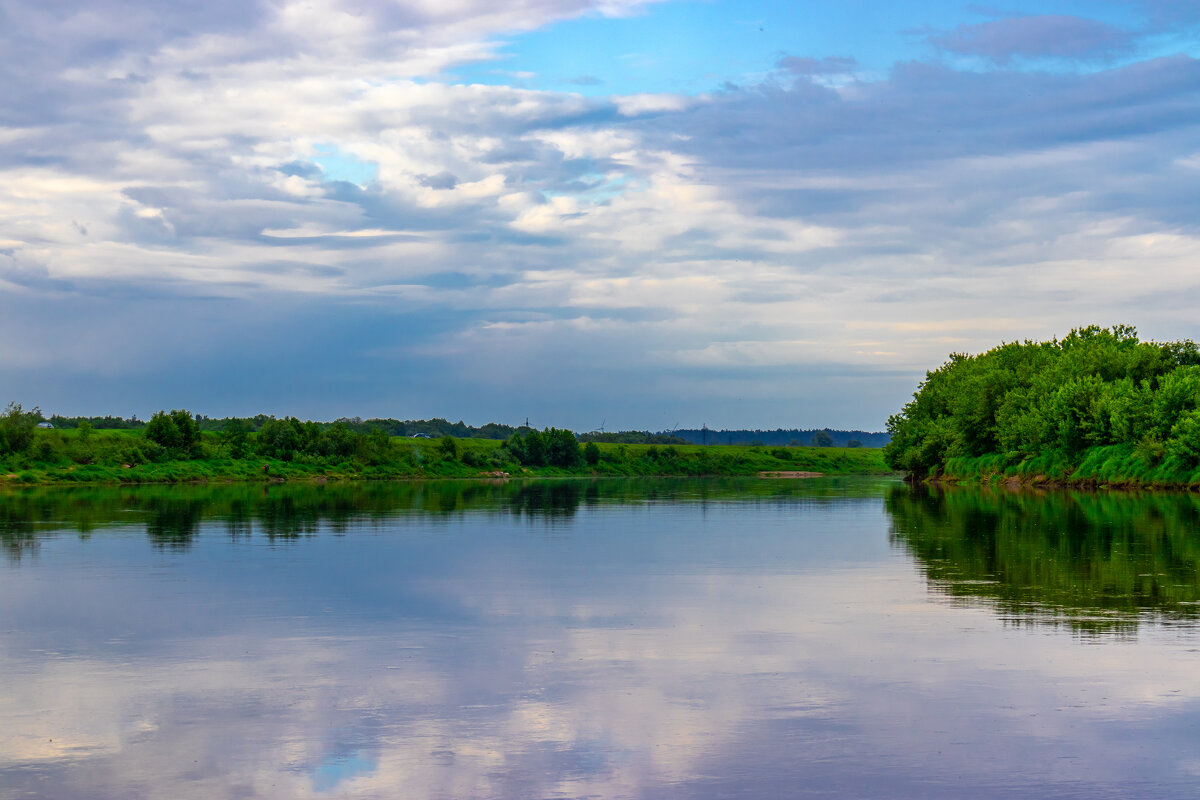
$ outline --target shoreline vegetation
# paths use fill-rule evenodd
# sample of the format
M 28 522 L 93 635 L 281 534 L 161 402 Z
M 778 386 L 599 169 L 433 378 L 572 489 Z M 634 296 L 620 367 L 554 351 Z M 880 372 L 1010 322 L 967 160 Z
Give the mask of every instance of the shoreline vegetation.
M 1148 489 L 1200 489 L 1200 349 L 1190 340 L 1162 343 L 1139 340 L 1135 328 L 1089 326 L 1048 342 L 1006 343 L 979 355 L 952 354 L 942 368 L 929 372 L 910 402 L 887 422 L 892 441 L 883 449 L 886 463 L 913 481 L 932 483 L 984 483 L 1023 486 Z
M 245 420 L 231 420 L 219 430 L 205 430 L 204 419 L 184 410 L 159 412 L 136 428 L 96 428 L 85 418 L 72 427 L 43 429 L 41 411 L 11 404 L 0 418 L 0 487 L 57 484 L 130 484 L 441 479 L 445 478 L 646 477 L 865 475 L 891 475 L 880 449 L 866 447 L 667 444 L 581 441 L 569 430 L 518 428 L 505 439 L 390 435 L 378 427 L 361 432 L 346 422 L 322 423 L 264 417 L 256 429 Z

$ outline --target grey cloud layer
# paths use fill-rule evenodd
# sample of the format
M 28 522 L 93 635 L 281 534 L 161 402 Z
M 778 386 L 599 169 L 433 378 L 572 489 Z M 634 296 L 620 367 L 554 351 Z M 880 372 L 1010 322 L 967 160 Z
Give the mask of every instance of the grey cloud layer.
M 1078 323 L 1131 321 L 1157 337 L 1189 335 L 1190 313 L 1174 299 L 1195 295 L 1196 226 L 1200 63 L 1184 54 L 1088 72 L 968 71 L 932 61 L 897 64 L 886 77 L 861 75 L 852 56 L 818 59 L 790 53 L 763 83 L 692 98 L 653 95 L 597 99 L 495 86 L 458 86 L 436 80 L 451 65 L 489 56 L 489 37 L 586 12 L 623 13 L 629 4 L 551 2 L 445 9 L 441 4 L 330 3 L 189 7 L 112 4 L 6 4 L 0 139 L 0 290 L 9 295 L 10 346 L 0 357 L 0 379 L 25 401 L 82 413 L 86 392 L 120 395 L 100 370 L 84 374 L 71 347 L 101 313 L 89 302 L 145 323 L 124 328 L 147 368 L 122 367 L 134 397 L 159 382 L 192 388 L 186 401 L 211 413 L 250 412 L 237 398 L 253 397 L 282 413 L 489 416 L 538 405 L 549 423 L 588 427 L 614 407 L 629 415 L 617 424 L 643 427 L 677 414 L 715 424 L 879 427 L 921 374 L 952 350 L 985 348 L 1000 338 L 1052 335 Z M 1096 57 L 1123 47 L 1122 33 L 1094 21 L 1065 17 L 1012 17 L 943 33 L 940 46 L 1000 63 L 1033 56 Z M 317 319 L 335 353 L 310 355 L 309 364 L 337 364 L 361 399 L 317 393 L 305 409 L 269 387 L 304 358 L 239 356 L 212 364 L 208 390 L 189 378 L 209 356 L 202 340 L 251 341 L 260 352 L 292 352 L 279 342 Z M 338 158 L 376 165 L 376 179 L 360 187 L 328 173 L 330 147 Z M 1197 21 L 1187 5 L 1145 4 L 1147 30 Z M 250 330 L 246 303 L 261 306 L 274 327 Z M 878 376 L 871 398 L 862 397 L 864 375 Z M 171 358 L 145 342 L 173 341 Z
M 1015 57 L 1037 58 L 1042 57 L 1077 59 L 1099 58 L 1106 59 L 1131 50 L 1136 34 L 1101 22 L 1068 15 L 1039 15 L 1003 19 L 977 24 L 961 25 L 946 34 L 936 35 L 930 39 L 934 45 L 952 53 L 981 56 L 1000 64 L 1008 64 Z

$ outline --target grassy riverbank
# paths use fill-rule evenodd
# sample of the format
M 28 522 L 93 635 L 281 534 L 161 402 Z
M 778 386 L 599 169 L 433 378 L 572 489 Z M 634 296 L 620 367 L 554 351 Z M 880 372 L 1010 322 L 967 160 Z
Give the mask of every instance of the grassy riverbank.
M 1070 456 L 1055 451 L 1024 458 L 995 454 L 973 457 L 949 458 L 942 471 L 934 476 L 935 481 L 970 483 L 1017 483 L 1031 485 L 1055 485 L 1085 487 L 1172 488 L 1200 488 L 1200 468 L 1181 464 L 1176 460 L 1155 460 L 1152 455 L 1133 445 L 1111 445 L 1089 448 Z
M 145 438 L 135 431 L 92 431 L 81 437 L 77 431 L 37 431 L 33 443 L 22 453 L 0 458 L 0 485 L 170 483 L 216 481 L 241 482 L 499 477 L 676 476 L 752 476 L 761 473 L 813 472 L 834 475 L 890 473 L 879 449 L 864 448 L 598 444 L 590 460 L 581 458 L 569 466 L 524 466 L 504 442 L 484 439 L 416 439 L 379 436 L 347 455 L 299 453 L 283 459 L 251 454 L 236 458 L 218 435 L 200 434 L 186 458 L 147 449 Z

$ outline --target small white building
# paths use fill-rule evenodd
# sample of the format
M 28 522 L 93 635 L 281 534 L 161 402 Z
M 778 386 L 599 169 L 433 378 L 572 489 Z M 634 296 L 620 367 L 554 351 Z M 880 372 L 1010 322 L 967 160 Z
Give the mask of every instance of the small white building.
M 37 423 L 37 429 L 52 429 L 55 427 L 52 423 L 45 421 Z

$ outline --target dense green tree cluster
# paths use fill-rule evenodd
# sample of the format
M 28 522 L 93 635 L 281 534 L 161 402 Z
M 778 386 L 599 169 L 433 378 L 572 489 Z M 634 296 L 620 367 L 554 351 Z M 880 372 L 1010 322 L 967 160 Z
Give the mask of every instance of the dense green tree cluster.
M 1075 330 L 1061 340 L 1004 344 L 979 355 L 954 354 L 942 367 L 929 373 L 910 402 L 887 423 L 892 439 L 884 454 L 890 466 L 921 477 L 938 471 L 952 458 L 1001 454 L 1012 462 L 1050 452 L 1074 459 L 1090 447 L 1130 445 L 1151 465 L 1164 458 L 1184 471 L 1200 465 L 1200 351 L 1193 341 L 1162 343 L 1140 341 L 1134 328 L 1120 325 L 1109 329 L 1093 326 Z
M 174 410 L 169 413 L 162 411 L 155 413 L 143 429 L 143 435 L 152 442 L 170 451 L 172 455 L 187 457 L 193 455 L 193 449 L 199 439 L 199 428 L 196 420 L 187 410 Z
M 548 466 L 570 468 L 583 463 L 584 457 L 578 440 L 573 432 L 563 429 L 549 428 L 541 432 L 532 429 L 523 435 L 515 434 L 507 440 L 503 446 L 521 466 L 543 467 Z
M 295 416 L 282 419 L 269 418 L 259 429 L 254 440 L 255 452 L 260 456 L 290 461 L 301 455 L 325 459 L 344 459 L 355 457 L 369 463 L 379 463 L 388 459 L 391 449 L 391 441 L 388 435 L 380 429 L 373 429 L 365 434 L 350 430 L 348 426 L 340 422 L 327 427 L 311 421 L 301 422 Z

